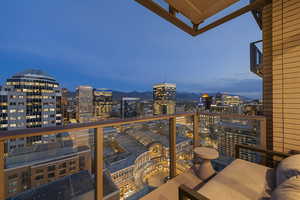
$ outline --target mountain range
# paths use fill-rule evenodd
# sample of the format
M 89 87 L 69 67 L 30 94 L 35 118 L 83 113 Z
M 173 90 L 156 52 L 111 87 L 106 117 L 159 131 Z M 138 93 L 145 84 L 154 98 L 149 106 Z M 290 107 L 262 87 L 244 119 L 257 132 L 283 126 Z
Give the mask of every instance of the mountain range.
M 139 98 L 143 100 L 152 100 L 153 98 L 153 93 L 150 91 L 141 92 L 135 91 L 129 92 L 117 91 L 113 91 L 113 100 L 116 101 L 120 101 L 122 97 L 132 97 Z M 198 102 L 200 97 L 201 93 L 185 92 L 178 92 L 177 90 L 176 95 L 176 101 L 179 102 L 193 101 Z M 240 96 L 242 100 L 247 101 L 254 100 L 252 99 L 247 97 L 241 96 Z M 76 93 L 74 92 L 70 92 L 69 95 L 75 97 Z M 218 93 L 209 93 L 210 96 L 214 96 Z M 236 95 L 234 94 L 228 94 L 231 95 Z
M 139 92 L 137 91 L 129 92 L 113 91 L 113 100 L 117 101 L 121 100 L 122 97 L 135 97 L 140 98 L 143 100 L 151 100 L 153 99 L 153 95 L 151 91 Z M 184 92 L 178 92 L 177 90 L 176 95 L 176 100 L 177 102 L 192 101 L 199 101 L 200 95 L 202 93 Z M 241 96 L 240 96 L 242 100 L 248 101 L 253 99 L 247 97 Z M 214 96 L 217 94 L 215 93 L 209 93 L 210 96 Z M 231 94 L 229 95 L 233 95 L 235 94 Z

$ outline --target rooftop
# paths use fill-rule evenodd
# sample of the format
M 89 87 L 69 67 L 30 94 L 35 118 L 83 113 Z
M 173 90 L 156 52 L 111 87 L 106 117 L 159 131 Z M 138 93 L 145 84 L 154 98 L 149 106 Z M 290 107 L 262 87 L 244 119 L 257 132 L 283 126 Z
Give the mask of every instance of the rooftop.
M 26 70 L 22 72 L 17 73 L 11 77 L 16 78 L 30 78 L 45 79 L 54 80 L 52 81 L 56 80 L 51 76 L 41 70 L 37 69 L 30 69 Z

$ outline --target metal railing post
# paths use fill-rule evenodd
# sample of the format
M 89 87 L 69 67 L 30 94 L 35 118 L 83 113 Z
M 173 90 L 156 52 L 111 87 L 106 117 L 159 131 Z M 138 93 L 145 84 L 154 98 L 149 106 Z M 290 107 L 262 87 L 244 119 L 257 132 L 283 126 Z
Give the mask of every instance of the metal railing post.
M 199 115 L 196 113 L 197 114 L 193 115 L 193 132 L 194 148 L 197 147 L 201 146 L 200 145 L 200 126 Z
M 170 172 L 169 174 L 170 178 L 174 178 L 176 175 L 176 118 L 174 117 L 169 119 L 169 149 L 170 167 Z
M 260 119 L 260 148 L 265 149 L 267 149 L 267 133 L 266 135 L 267 130 L 266 123 L 266 119 L 262 119 L 261 121 Z M 269 160 L 273 160 L 273 158 L 267 155 L 265 155 L 265 157 L 261 155 L 262 156 L 261 161 L 262 164 L 265 165 L 271 161 Z
M 98 200 L 103 200 L 103 177 L 103 132 L 103 128 L 95 128 L 95 176 L 96 182 L 95 180 L 96 185 L 95 192 L 95 199 Z
M 240 157 L 240 147 L 237 143 L 235 146 L 235 159 L 239 159 Z

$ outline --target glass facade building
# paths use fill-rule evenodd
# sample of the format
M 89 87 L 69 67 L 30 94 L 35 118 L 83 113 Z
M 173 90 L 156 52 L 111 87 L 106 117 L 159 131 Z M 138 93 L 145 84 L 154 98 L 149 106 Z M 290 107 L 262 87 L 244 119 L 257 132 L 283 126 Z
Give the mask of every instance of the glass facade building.
M 154 115 L 167 114 L 173 114 L 175 113 L 176 103 L 176 85 L 174 84 L 167 83 L 163 83 L 161 84 L 157 84 L 153 86 L 153 113 Z

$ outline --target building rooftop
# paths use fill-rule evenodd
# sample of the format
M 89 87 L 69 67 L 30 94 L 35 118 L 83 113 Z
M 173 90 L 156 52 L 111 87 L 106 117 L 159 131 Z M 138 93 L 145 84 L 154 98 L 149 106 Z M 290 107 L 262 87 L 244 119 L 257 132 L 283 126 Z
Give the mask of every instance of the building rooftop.
M 20 194 L 15 197 L 8 199 L 11 200 L 71 200 L 76 197 L 83 195 L 94 190 L 94 183 L 93 179 L 91 175 L 88 171 L 81 171 L 81 172 L 67 176 L 56 181 L 46 184 L 34 189 L 26 191 Z
M 6 157 L 6 167 L 7 169 L 14 168 L 21 166 L 27 166 L 27 165 L 31 166 L 52 161 L 57 160 L 64 158 L 71 157 L 81 152 L 86 151 L 90 151 L 90 150 L 87 146 L 83 146 L 76 148 L 70 146 L 57 148 L 46 148 L 47 145 L 44 144 L 42 148 L 37 148 L 32 152 L 28 152 L 24 154 L 21 154 L 9 156 Z
M 115 139 L 120 146 L 126 151 L 118 153 L 112 155 L 105 158 L 105 168 L 106 168 L 112 173 L 113 173 L 122 169 L 124 169 L 134 164 L 135 161 L 137 157 L 143 153 L 148 151 L 148 149 L 136 140 L 126 134 L 119 134 Z
M 153 88 L 162 87 L 175 87 L 176 89 L 176 84 L 170 83 L 157 83 L 159 84 L 155 84 L 153 87 Z
M 104 153 L 105 161 L 105 167 L 112 173 L 128 167 L 134 164 L 136 159 L 142 154 L 148 151 L 151 144 L 158 143 L 162 144 L 165 147 L 169 147 L 169 132 L 166 128 L 163 130 L 158 131 L 153 129 L 152 126 L 149 130 L 142 127 L 136 127 L 134 128 L 129 128 L 123 133 L 115 135 L 115 140 L 120 147 L 124 150 L 123 152 L 113 153 L 113 149 L 109 147 L 105 147 Z M 191 140 L 182 136 L 177 133 L 176 142 L 178 144 L 184 141 Z
M 32 78 L 45 79 L 54 80 L 52 81 L 56 80 L 51 76 L 41 70 L 37 69 L 30 69 L 23 71 L 15 74 L 14 76 L 13 74 L 13 78 Z
M 65 177 L 53 182 L 41 186 L 32 190 L 26 191 L 20 194 L 15 197 L 8 199 L 11 200 L 68 200 L 77 199 L 80 195 L 81 199 L 94 199 L 94 191 L 95 187 L 94 184 L 94 180 L 91 174 L 87 171 L 81 171 L 78 173 L 74 174 Z M 104 196 L 110 195 L 114 193 L 118 195 L 119 191 L 117 187 L 113 182 L 108 172 L 104 170 L 103 175 Z

